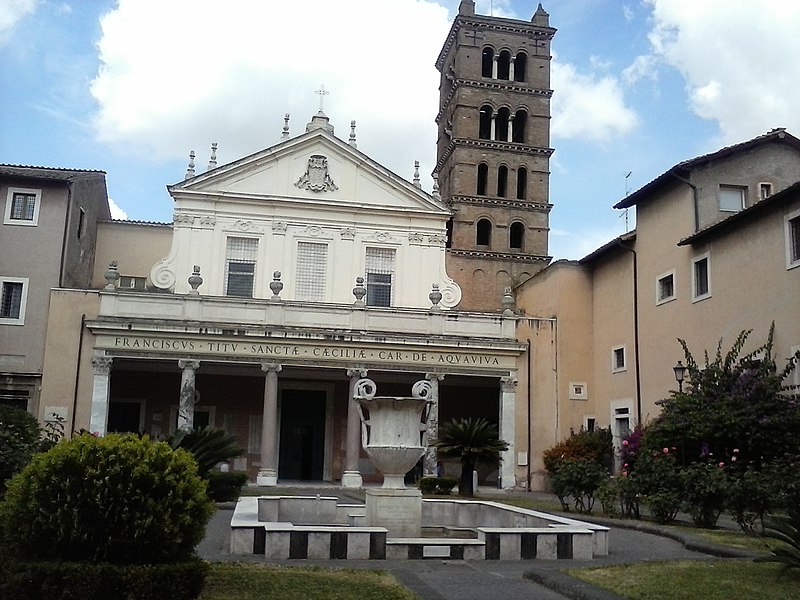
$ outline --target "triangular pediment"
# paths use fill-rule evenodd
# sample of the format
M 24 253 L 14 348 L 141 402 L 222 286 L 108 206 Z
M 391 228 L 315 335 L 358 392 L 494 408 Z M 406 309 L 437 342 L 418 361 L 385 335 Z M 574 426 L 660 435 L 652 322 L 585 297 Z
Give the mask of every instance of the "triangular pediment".
M 450 213 L 442 202 L 382 166 L 355 148 L 321 129 L 317 129 L 169 187 L 170 192 L 176 200 L 182 197 L 207 197 L 215 202 L 240 199 L 259 200 L 268 203 L 294 202 L 366 209 L 372 207 L 376 209 L 445 214 Z

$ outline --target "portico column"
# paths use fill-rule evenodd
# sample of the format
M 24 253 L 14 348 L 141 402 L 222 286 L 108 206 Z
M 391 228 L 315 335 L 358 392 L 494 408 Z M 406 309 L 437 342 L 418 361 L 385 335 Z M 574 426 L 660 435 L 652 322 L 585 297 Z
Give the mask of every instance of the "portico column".
M 106 434 L 109 399 L 109 387 L 111 365 L 113 359 L 104 355 L 97 355 L 92 358 L 93 372 L 93 380 L 91 410 L 89 429 L 91 432 L 102 436 Z
M 182 371 L 181 376 L 181 383 L 177 421 L 177 430 L 190 431 L 193 429 L 194 410 L 196 392 L 195 382 L 196 378 L 196 370 L 200 367 L 200 362 L 196 360 L 184 359 L 180 359 L 177 364 Z
M 496 119 L 497 115 L 493 114 L 491 117 L 490 136 L 490 140 L 495 140 L 496 138 Z
M 424 467 L 423 471 L 425 476 L 438 476 L 438 471 L 437 467 L 438 459 L 436 447 L 432 445 L 432 441 L 438 438 L 439 428 L 439 418 L 438 414 L 439 402 L 439 382 L 444 379 L 444 374 L 428 373 L 424 376 L 431 384 L 430 398 L 432 402 L 429 408 L 429 413 L 427 429 L 428 443 L 424 460 Z
M 277 485 L 277 470 L 278 466 L 277 453 L 278 423 L 277 419 L 278 397 L 278 374 L 282 368 L 281 364 L 271 363 L 262 363 L 261 368 L 266 374 L 263 408 L 261 443 L 260 454 L 260 466 L 257 481 L 257 485 L 272 486 Z
M 513 56 L 510 60 L 509 71 L 509 81 L 514 81 L 515 75 L 515 62 L 516 58 L 514 57 Z
M 492 70 L 492 76 L 493 80 L 498 78 L 498 61 L 499 57 L 500 56 L 496 55 L 493 57 Z
M 502 453 L 500 484 L 502 488 L 507 489 L 515 487 L 515 420 L 516 389 L 517 381 L 516 376 L 501 377 L 500 410 L 500 419 L 499 438 L 508 443 L 508 449 Z
M 513 115 L 511 116 L 510 116 L 508 121 L 507 142 L 512 142 L 513 140 L 513 127 L 514 119 Z
M 359 460 L 361 445 L 361 426 L 357 402 L 354 397 L 356 384 L 359 379 L 367 377 L 368 370 L 359 368 L 346 369 L 349 380 L 349 387 L 347 421 L 345 457 L 344 471 L 341 479 L 343 487 L 360 487 L 364 484 L 359 468 Z

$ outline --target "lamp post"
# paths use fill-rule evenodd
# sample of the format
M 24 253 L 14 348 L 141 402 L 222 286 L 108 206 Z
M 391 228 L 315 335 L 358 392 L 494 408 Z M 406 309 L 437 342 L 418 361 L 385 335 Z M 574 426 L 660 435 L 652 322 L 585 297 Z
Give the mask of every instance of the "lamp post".
M 678 361 L 677 365 L 673 366 L 674 375 L 679 387 L 679 392 L 682 392 L 682 387 L 687 367 L 682 364 L 682 361 Z

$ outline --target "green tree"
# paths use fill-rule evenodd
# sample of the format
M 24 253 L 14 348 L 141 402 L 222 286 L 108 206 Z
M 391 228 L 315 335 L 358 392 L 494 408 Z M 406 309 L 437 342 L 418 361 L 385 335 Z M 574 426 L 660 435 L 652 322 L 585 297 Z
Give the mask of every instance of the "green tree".
M 459 482 L 459 496 L 470 497 L 474 495 L 472 474 L 478 463 L 497 464 L 501 461 L 501 452 L 508 450 L 508 443 L 499 439 L 497 426 L 483 419 L 462 418 L 449 421 L 441 426 L 439 432 L 439 437 L 434 443 L 441 457 L 459 458 L 462 466 Z

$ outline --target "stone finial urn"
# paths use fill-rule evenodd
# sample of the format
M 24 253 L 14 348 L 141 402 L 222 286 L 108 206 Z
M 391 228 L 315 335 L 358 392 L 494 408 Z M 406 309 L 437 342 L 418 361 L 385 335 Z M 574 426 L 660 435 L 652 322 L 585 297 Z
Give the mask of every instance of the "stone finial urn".
M 362 379 L 357 382 L 354 395 L 359 407 L 359 413 L 362 425 L 362 445 L 375 466 L 384 475 L 383 488 L 394 489 L 405 489 L 404 475 L 412 469 L 425 452 L 427 447 L 427 421 L 432 400 L 430 396 L 432 388 L 429 381 L 419 381 L 414 385 L 412 397 L 375 396 L 376 386 L 371 379 Z

